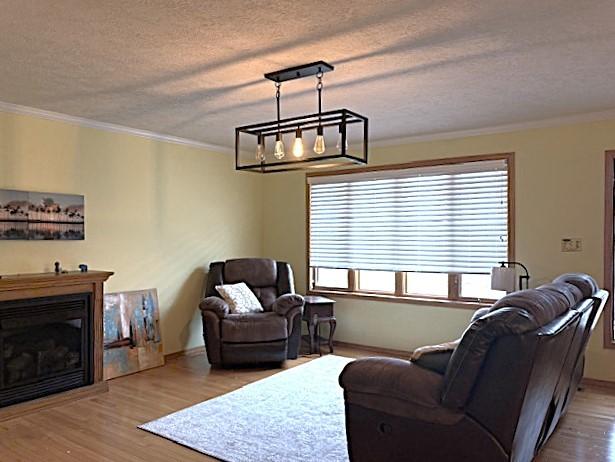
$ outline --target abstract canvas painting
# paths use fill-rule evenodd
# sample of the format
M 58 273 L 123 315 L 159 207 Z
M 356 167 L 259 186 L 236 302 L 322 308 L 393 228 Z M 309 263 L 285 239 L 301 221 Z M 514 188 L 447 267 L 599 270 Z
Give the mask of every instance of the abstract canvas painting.
M 0 189 L 0 239 L 5 240 L 83 240 L 85 236 L 85 223 L 84 196 L 64 194 L 32 192 Z
M 128 292 L 105 294 L 104 303 L 104 374 L 105 380 L 151 368 L 164 365 L 164 359 L 159 320 L 159 309 L 156 289 L 148 289 Z

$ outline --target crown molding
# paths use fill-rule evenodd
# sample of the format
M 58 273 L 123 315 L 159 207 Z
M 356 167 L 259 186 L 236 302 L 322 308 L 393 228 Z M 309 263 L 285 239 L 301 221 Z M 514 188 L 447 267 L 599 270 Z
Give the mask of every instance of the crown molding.
M 444 132 L 406 137 L 394 138 L 370 141 L 371 146 L 378 147 L 396 146 L 414 143 L 454 139 L 485 135 L 504 133 L 542 128 L 554 127 L 579 123 L 609 120 L 615 120 L 615 109 L 603 111 L 571 115 L 553 118 L 517 123 L 492 126 L 474 129 Z
M 475 129 L 462 130 L 369 141 L 371 146 L 378 147 L 396 146 L 424 142 L 454 139 L 477 136 L 503 133 L 573 124 L 577 123 L 592 122 L 615 119 L 615 109 L 604 111 L 572 115 L 517 123 L 484 127 Z M 229 147 L 206 143 L 194 140 L 161 133 L 93 120 L 21 105 L 0 101 L 0 112 L 4 112 L 25 115 L 63 122 L 77 126 L 136 136 L 148 139 L 182 145 L 220 153 L 233 154 L 234 150 Z
M 45 119 L 63 122 L 81 127 L 89 128 L 118 133 L 127 134 L 157 141 L 172 143 L 221 153 L 234 153 L 234 151 L 230 148 L 166 134 L 157 133 L 152 131 L 128 127 L 60 113 L 0 101 L 0 112 L 4 112 L 37 117 Z

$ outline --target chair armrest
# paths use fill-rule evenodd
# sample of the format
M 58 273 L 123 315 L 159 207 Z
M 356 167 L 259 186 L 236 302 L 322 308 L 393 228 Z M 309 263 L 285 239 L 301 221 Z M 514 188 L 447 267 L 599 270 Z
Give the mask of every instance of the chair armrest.
M 284 294 L 277 298 L 277 300 L 273 303 L 272 307 L 272 311 L 282 316 L 287 316 L 293 309 L 297 308 L 301 309 L 299 310 L 301 313 L 304 305 L 304 300 L 303 296 L 296 294 Z
M 215 313 L 219 318 L 223 318 L 229 314 L 229 307 L 227 303 L 222 299 L 214 296 L 210 296 L 203 299 L 199 305 L 199 307 L 202 312 L 209 311 Z

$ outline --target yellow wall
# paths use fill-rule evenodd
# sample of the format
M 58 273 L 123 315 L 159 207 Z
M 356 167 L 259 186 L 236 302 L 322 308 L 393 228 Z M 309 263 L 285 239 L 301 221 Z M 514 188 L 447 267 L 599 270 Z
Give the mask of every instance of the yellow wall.
M 23 116 L 0 113 L 0 188 L 84 194 L 86 199 L 86 240 L 77 242 L 0 241 L 0 274 L 52 271 L 54 261 L 60 260 L 65 268 L 75 269 L 79 263 L 87 263 L 91 268 L 116 271 L 106 286 L 106 292 L 158 288 L 164 346 L 167 353 L 203 344 L 197 306 L 202 288 L 205 269 L 211 260 L 242 256 L 259 256 L 262 252 L 262 180 L 255 174 L 235 174 L 232 156 L 128 135 L 78 127 L 64 123 Z
M 212 259 L 264 255 L 289 261 L 294 267 L 298 290 L 305 291 L 305 263 L 305 174 L 291 173 L 262 176 L 234 171 L 232 156 L 127 135 L 89 129 L 33 117 L 0 113 L 0 188 L 85 194 L 86 198 L 86 240 L 78 242 L 0 241 L 0 274 L 51 270 L 56 259 L 69 269 L 85 261 L 92 268 L 116 271 L 106 287 L 108 292 L 156 287 L 159 292 L 165 352 L 172 352 L 202 344 L 200 319 L 196 308 L 202 288 L 204 270 Z M 565 271 L 586 271 L 602 281 L 604 150 L 615 149 L 615 121 L 608 121 L 372 149 L 370 164 L 387 164 L 421 159 L 516 151 L 516 258 L 528 264 L 536 286 Z M 338 321 L 337 339 L 344 341 L 407 350 L 423 344 L 449 340 L 460 335 L 472 313 L 468 310 L 339 298 L 336 310 Z M 602 325 L 598 326 L 589 348 L 587 371 L 589 377 L 615 381 L 615 350 L 608 351 L 602 348 Z M 582 253 L 560 253 L 560 238 L 577 236 L 583 239 Z
M 587 272 L 602 282 L 604 182 L 604 151 L 615 148 L 615 121 L 608 121 L 463 138 L 372 149 L 370 164 L 386 164 L 433 158 L 507 152 L 516 152 L 516 258 L 528 266 L 532 275 L 532 285 L 539 285 L 564 272 L 573 271 Z M 449 340 L 458 337 L 464 329 L 471 314 L 469 310 L 342 298 L 337 298 L 336 313 L 338 320 L 336 339 L 349 342 L 406 350 L 425 344 Z M 300 173 L 269 175 L 264 184 L 264 253 L 274 258 L 286 259 L 294 266 L 299 291 L 306 289 L 306 250 L 305 175 Z M 598 325 L 589 347 L 586 375 L 596 379 L 615 380 L 615 351 L 602 348 L 602 325 Z M 566 237 L 583 238 L 583 252 L 561 253 L 560 240 Z

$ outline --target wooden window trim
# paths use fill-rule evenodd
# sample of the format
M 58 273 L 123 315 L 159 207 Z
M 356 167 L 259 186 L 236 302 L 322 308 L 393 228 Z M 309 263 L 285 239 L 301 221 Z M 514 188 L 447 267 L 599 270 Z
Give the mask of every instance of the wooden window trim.
M 448 273 L 448 299 L 453 300 L 460 300 L 460 292 L 461 278 L 460 274 L 456 273 Z
M 339 290 L 314 287 L 316 288 L 307 291 L 307 295 L 318 295 L 354 299 L 361 299 L 371 301 L 381 301 L 397 303 L 437 306 L 452 308 L 468 309 L 473 310 L 493 304 L 496 300 L 487 300 L 481 301 L 465 299 L 453 300 L 442 298 L 421 297 L 406 295 L 387 294 L 380 292 L 354 292 L 346 290 Z
M 403 295 L 407 293 L 407 281 L 404 272 L 397 271 L 399 272 L 395 272 L 395 296 L 400 297 L 405 296 Z
M 336 269 L 344 270 L 348 272 L 348 287 L 331 287 L 317 286 L 316 282 L 318 278 L 317 274 L 318 268 L 312 267 L 308 267 L 309 281 L 308 290 L 311 286 L 316 290 L 327 290 L 346 291 L 354 288 L 354 284 L 351 280 L 351 276 L 350 274 L 352 270 L 349 270 L 345 268 L 338 268 Z
M 348 272 L 348 290 L 352 292 L 358 292 L 359 290 L 359 275 L 357 270 L 355 269 L 349 269 Z
M 431 304 L 452 306 L 471 309 L 493 304 L 497 300 L 491 299 L 479 299 L 467 297 L 462 297 L 460 291 L 462 274 L 454 273 L 448 274 L 448 297 L 443 297 L 415 294 L 411 294 L 407 292 L 407 280 L 406 276 L 407 272 L 395 272 L 395 291 L 391 292 L 371 290 L 373 291 L 359 289 L 359 274 L 360 270 L 352 269 L 348 270 L 348 288 L 342 288 L 319 286 L 315 286 L 307 291 L 308 295 L 334 295 L 353 298 L 362 298 L 370 300 L 400 301 L 404 303 L 413 302 L 419 304 Z M 310 268 L 311 272 L 317 271 L 317 268 Z
M 615 183 L 615 150 L 610 150 L 605 152 L 605 200 L 604 223 L 604 277 L 603 286 L 611 295 L 608 299 L 604 312 L 603 325 L 603 342 L 604 348 L 615 349 L 615 342 L 613 329 L 613 325 L 615 306 L 613 301 L 614 277 L 613 271 L 614 259 L 614 231 L 613 227 L 614 215 L 614 202 L 613 198 Z
M 306 177 L 306 270 L 309 277 L 313 276 L 310 260 L 310 186 L 308 182 L 309 177 L 341 175 L 345 174 L 378 171 L 391 171 L 411 168 L 446 165 L 495 160 L 506 160 L 508 172 L 508 260 L 515 261 L 515 198 L 514 191 L 515 183 L 514 152 L 501 153 L 465 156 L 414 161 L 405 163 L 380 165 L 319 172 L 307 172 Z M 461 274 L 449 275 L 449 297 L 452 293 L 457 295 L 456 299 L 410 295 L 405 292 L 405 282 L 398 282 L 396 273 L 395 293 L 371 292 L 358 290 L 358 269 L 348 269 L 348 289 L 340 289 L 315 286 L 315 278 L 308 281 L 307 293 L 318 295 L 334 295 L 352 298 L 361 298 L 373 300 L 399 301 L 405 303 L 412 302 L 418 304 L 445 306 L 475 309 L 496 301 L 488 299 L 480 300 L 465 298 L 460 296 Z M 397 292 L 403 288 L 401 293 Z
M 398 278 L 402 275 L 403 278 L 403 272 L 399 272 L 385 271 L 390 273 L 394 273 L 394 281 L 395 287 L 393 293 L 385 290 L 371 290 L 361 289 L 360 286 L 361 270 L 355 269 L 356 270 L 351 270 L 354 274 L 354 278 L 353 280 L 355 284 L 351 286 L 350 292 L 361 294 L 361 293 L 376 294 L 381 294 L 389 296 L 392 295 L 403 295 L 403 292 L 399 292 L 397 291 L 403 287 L 398 286 Z M 372 271 L 370 270 L 362 270 L 365 271 Z

